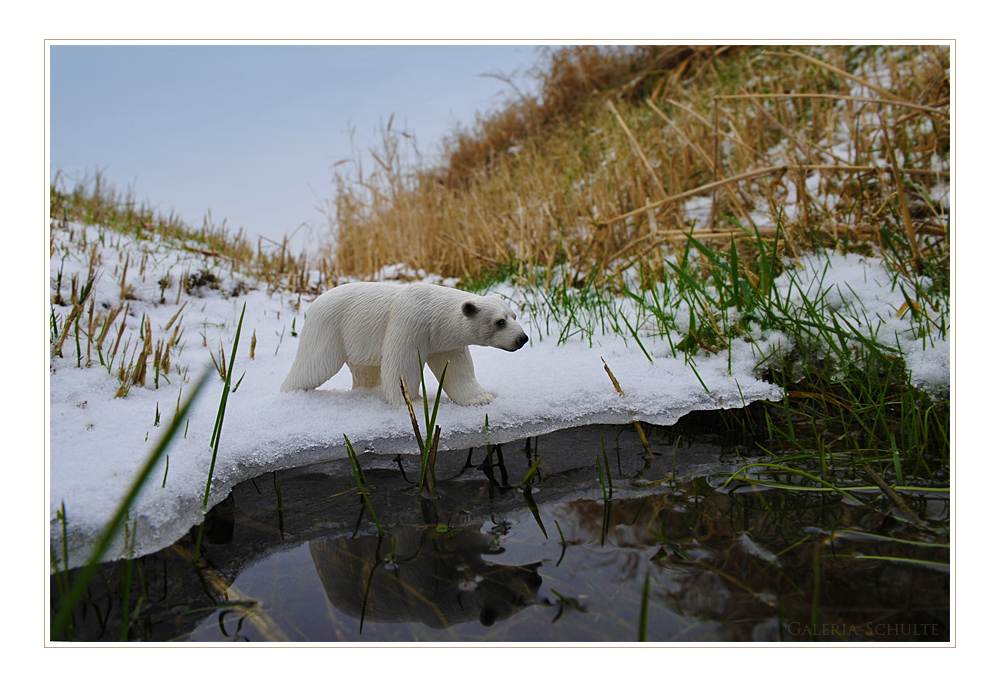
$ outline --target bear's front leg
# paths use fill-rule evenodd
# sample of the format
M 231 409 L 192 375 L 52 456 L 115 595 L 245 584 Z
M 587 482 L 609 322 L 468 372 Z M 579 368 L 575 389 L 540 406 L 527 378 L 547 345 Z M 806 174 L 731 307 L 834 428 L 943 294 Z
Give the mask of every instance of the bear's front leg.
M 400 377 L 404 378 L 412 401 L 415 404 L 420 398 L 420 369 L 418 356 L 415 351 L 408 352 L 404 355 L 396 352 L 386 351 L 383 355 L 381 370 L 381 380 L 384 396 L 387 402 L 395 406 L 405 406 L 405 400 L 400 385 Z
M 447 370 L 444 376 L 443 389 L 454 403 L 461 405 L 476 405 L 489 403 L 495 398 L 483 388 L 475 377 L 473 361 L 468 346 L 438 353 L 428 356 L 427 363 L 440 382 L 446 362 Z

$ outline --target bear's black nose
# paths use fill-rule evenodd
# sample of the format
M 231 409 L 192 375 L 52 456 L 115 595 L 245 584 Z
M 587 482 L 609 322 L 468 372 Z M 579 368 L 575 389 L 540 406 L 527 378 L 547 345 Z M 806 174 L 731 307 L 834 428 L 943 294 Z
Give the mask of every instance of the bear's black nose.
M 529 340 L 528 336 L 522 333 L 517 340 L 516 350 L 522 348 Z

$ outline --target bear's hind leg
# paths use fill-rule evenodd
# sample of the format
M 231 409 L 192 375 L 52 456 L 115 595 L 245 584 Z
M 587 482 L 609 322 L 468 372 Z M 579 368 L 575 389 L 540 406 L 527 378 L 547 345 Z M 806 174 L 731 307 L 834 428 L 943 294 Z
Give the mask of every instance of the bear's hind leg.
M 317 388 L 335 375 L 344 366 L 345 358 L 341 349 L 335 342 L 329 339 L 311 338 L 307 327 L 299 344 L 293 364 L 279 391 L 306 390 Z
M 489 403 L 495 398 L 485 390 L 475 377 L 474 365 L 468 346 L 456 349 L 438 353 L 428 356 L 427 363 L 436 376 L 440 380 L 447 362 L 447 370 L 444 376 L 443 389 L 454 403 L 461 405 L 473 405 Z

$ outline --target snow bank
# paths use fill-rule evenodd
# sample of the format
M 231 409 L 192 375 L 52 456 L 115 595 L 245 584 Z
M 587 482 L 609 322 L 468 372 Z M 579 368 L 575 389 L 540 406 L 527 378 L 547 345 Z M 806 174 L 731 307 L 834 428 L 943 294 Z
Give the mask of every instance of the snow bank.
M 351 375 L 346 368 L 317 391 L 281 394 L 277 391 L 293 360 L 298 341 L 291 333 L 300 326 L 308 304 L 292 294 L 258 289 L 251 278 L 227 273 L 226 263 L 199 253 L 122 239 L 98 242 L 93 227 L 88 242 L 80 239 L 86 230 L 76 226 L 72 242 L 64 230 L 58 230 L 51 265 L 53 285 L 61 271 L 64 297 L 71 274 L 86 282 L 88 258 L 93 249 L 100 253 L 100 271 L 95 283 L 97 303 L 119 303 L 124 259 L 129 256 L 130 301 L 124 338 L 138 339 L 140 323 L 148 319 L 154 338 L 167 339 L 180 322 L 182 346 L 173 355 L 171 374 L 156 389 L 151 370 L 144 387 L 133 386 L 125 398 L 115 398 L 120 351 L 110 372 L 84 347 L 78 364 L 74 337 L 67 338 L 61 357 L 52 358 L 50 379 L 49 506 L 53 550 L 61 551 L 61 529 L 55 513 L 65 504 L 70 565 L 79 565 L 174 414 L 186 386 L 224 349 L 228 358 L 242 306 L 247 309 L 234 370 L 243 381 L 229 398 L 209 504 L 220 502 L 238 482 L 271 471 L 345 457 L 345 433 L 359 452 L 416 453 L 408 412 L 388 406 L 371 390 L 351 391 Z M 611 335 L 556 346 L 556 337 L 541 337 L 527 318 L 520 318 L 533 342 L 516 353 L 473 347 L 477 378 L 496 398 L 492 405 L 462 408 L 443 399 L 438 418 L 444 448 L 455 449 L 514 440 L 564 428 L 594 423 L 624 423 L 634 418 L 667 426 L 693 410 L 739 407 L 756 399 L 780 399 L 781 390 L 756 378 L 753 370 L 760 352 L 746 342 L 734 342 L 732 355 L 697 356 L 697 377 L 685 360 L 672 358 L 667 343 L 651 337 L 646 345 L 653 362 L 634 344 Z M 169 545 L 202 519 L 201 503 L 211 460 L 210 440 L 222 391 L 222 380 L 214 373 L 168 451 L 169 463 L 160 466 L 130 511 L 135 554 L 142 555 Z M 902 302 L 877 261 L 853 256 L 826 263 L 822 290 L 841 280 L 855 302 L 852 312 L 869 313 L 885 322 L 885 336 L 897 337 L 895 311 Z M 915 343 L 905 352 L 913 369 L 948 378 L 947 341 L 928 352 Z M 180 275 L 209 271 L 220 280 L 190 295 L 179 288 Z M 620 398 L 603 367 L 606 361 L 626 394 Z M 106 556 L 120 557 L 129 551 L 120 540 Z M 57 316 L 66 317 L 69 305 L 53 307 Z M 777 347 L 781 336 L 760 339 Z M 435 391 L 437 382 L 427 371 L 428 385 Z M 807 261 L 803 271 L 822 269 Z M 251 359 L 251 338 L 257 339 Z

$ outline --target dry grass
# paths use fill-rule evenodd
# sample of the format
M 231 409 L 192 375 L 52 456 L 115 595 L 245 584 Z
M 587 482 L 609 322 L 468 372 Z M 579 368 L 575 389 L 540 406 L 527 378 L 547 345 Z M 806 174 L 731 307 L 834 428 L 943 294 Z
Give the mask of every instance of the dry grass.
M 174 304 L 178 309 L 159 335 L 155 335 L 148 320 L 143 318 L 135 337 L 125 332 L 131 304 L 142 297 L 133 288 L 155 270 L 163 269 L 154 256 L 157 245 L 176 246 L 223 270 L 258 281 L 256 287 L 270 290 L 289 289 L 318 293 L 328 288 L 325 270 L 307 270 L 304 256 L 292 257 L 285 242 L 272 248 L 254 247 L 241 235 L 212 225 L 210 219 L 197 231 L 172 216 L 157 215 L 149 208 L 136 203 L 129 193 L 120 193 L 106 185 L 100 175 L 66 190 L 58 177 L 50 190 L 50 220 L 55 230 L 50 235 L 50 257 L 60 265 L 53 281 L 50 314 L 51 357 L 74 361 L 77 367 L 89 367 L 97 363 L 118 377 L 117 397 L 125 397 L 134 386 L 158 388 L 175 373 L 181 380 L 187 375 L 173 361 L 182 345 L 184 313 L 188 296 L 206 289 L 219 289 L 218 277 L 206 269 L 193 273 L 181 266 L 179 276 L 168 271 L 159 281 L 159 305 Z M 103 249 L 116 251 L 123 260 L 111 273 L 117 284 L 117 298 L 98 297 L 95 279 L 108 268 L 102 264 Z M 62 264 L 71 254 L 86 264 L 86 278 L 73 274 L 64 279 Z M 237 290 L 247 287 L 240 281 Z
M 661 251 L 684 242 L 687 231 L 707 242 L 755 226 L 766 236 L 781 227 L 781 249 L 791 254 L 815 243 L 877 241 L 880 228 L 904 234 L 916 249 L 927 237 L 947 243 L 948 209 L 933 192 L 948 185 L 950 126 L 948 49 L 939 47 L 837 47 L 785 49 L 667 47 L 622 49 L 568 48 L 548 54 L 540 97 L 519 99 L 448 141 L 448 165 L 442 169 L 414 169 L 408 165 L 405 136 L 387 128 L 377 170 L 366 176 L 338 175 L 334 202 L 335 272 L 360 277 L 373 275 L 382 267 L 399 263 L 445 276 L 470 277 L 488 270 L 522 271 L 567 264 L 576 275 L 614 275 L 625 267 L 662 258 Z
M 188 251 L 229 262 L 235 272 L 258 278 L 272 291 L 282 288 L 316 292 L 326 289 L 327 265 L 321 261 L 313 266 L 320 269 L 319 281 L 309 282 L 306 255 L 292 255 L 287 238 L 281 244 L 265 245 L 262 238 L 255 247 L 244 235 L 242 229 L 233 233 L 226 225 L 216 226 L 209 214 L 200 228 L 195 229 L 171 214 L 165 216 L 136 201 L 131 191 L 122 192 L 108 185 L 99 174 L 76 183 L 69 189 L 58 174 L 50 188 L 50 220 L 55 226 L 68 227 L 71 222 L 108 229 L 126 237 L 177 245 Z
M 539 84 L 539 95 L 534 99 L 520 93 L 503 108 L 478 119 L 470 129 L 456 131 L 445 143 L 447 167 L 435 171 L 440 181 L 450 188 L 465 188 L 473 176 L 497 157 L 529 138 L 547 135 L 557 126 L 574 122 L 598 94 L 614 91 L 616 97 L 639 98 L 651 88 L 655 92 L 662 91 L 668 79 L 675 80 L 716 54 L 713 47 L 668 46 L 606 47 L 596 46 L 572 46 L 561 49 L 543 49 L 540 65 L 532 71 Z

